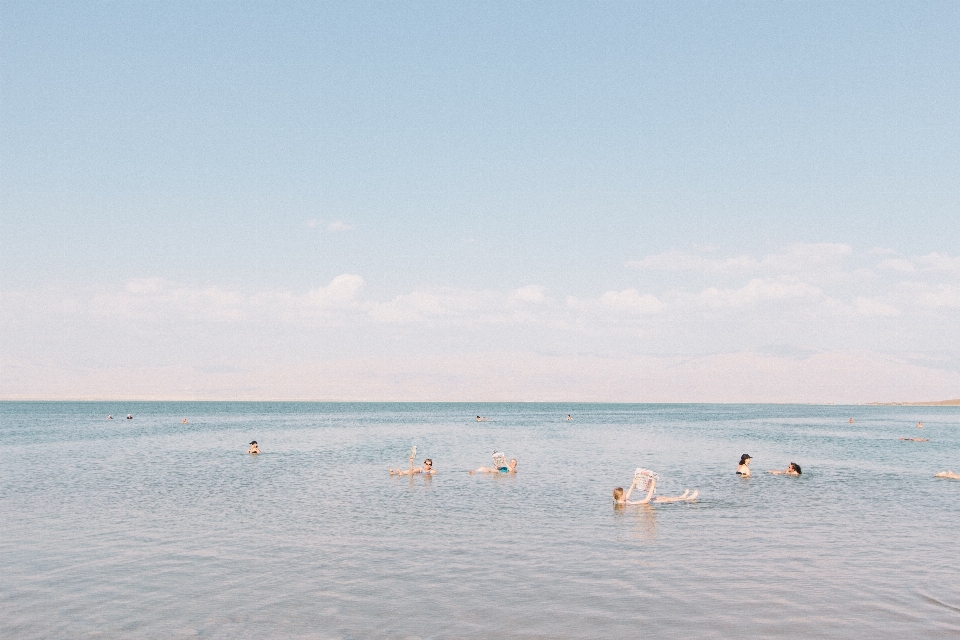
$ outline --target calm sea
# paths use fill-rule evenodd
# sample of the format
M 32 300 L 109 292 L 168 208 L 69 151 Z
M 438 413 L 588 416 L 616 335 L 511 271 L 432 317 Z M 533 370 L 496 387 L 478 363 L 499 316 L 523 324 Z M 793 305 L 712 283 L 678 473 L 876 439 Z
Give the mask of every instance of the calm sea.
M 696 405 L 213 403 L 6 403 L 0 403 L 0 487 L 0 635 L 4 638 L 379 638 L 515 637 L 546 638 L 958 638 L 960 634 L 960 481 L 934 479 L 935 471 L 960 468 L 960 409 L 927 407 Z M 637 465 L 659 471 L 664 495 L 699 488 L 698 503 L 614 509 L 609 495 L 616 485 L 628 485 Z M 386 468 L 405 464 L 412 444 L 440 470 L 434 478 L 390 478 Z M 495 448 L 520 461 L 516 477 L 470 476 L 467 469 L 490 463 Z M 733 471 L 741 453 L 753 454 L 754 478 L 740 479 Z M 799 479 L 763 474 L 792 460 L 804 468 Z M 264 452 L 257 458 L 244 453 L 253 438 Z M 920 436 L 930 442 L 902 442 L 897 438 Z

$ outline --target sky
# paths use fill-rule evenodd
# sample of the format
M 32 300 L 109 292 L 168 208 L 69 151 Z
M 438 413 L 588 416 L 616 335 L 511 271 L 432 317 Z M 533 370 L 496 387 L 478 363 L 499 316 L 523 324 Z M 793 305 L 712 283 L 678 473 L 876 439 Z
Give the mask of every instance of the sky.
M 609 2 L 49 3 L 0 1 L 0 399 L 268 399 L 456 401 L 814 402 L 916 401 L 960 398 L 960 5 L 954 2 Z

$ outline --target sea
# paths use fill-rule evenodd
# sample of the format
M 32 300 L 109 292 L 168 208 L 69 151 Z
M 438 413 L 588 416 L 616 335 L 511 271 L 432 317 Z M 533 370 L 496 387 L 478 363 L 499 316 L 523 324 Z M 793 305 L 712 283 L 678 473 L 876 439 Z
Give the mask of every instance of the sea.
M 960 471 L 960 407 L 668 404 L 140 402 L 0 402 L 0 638 L 960 638 L 960 481 L 933 477 L 940 470 Z M 657 471 L 662 496 L 699 489 L 697 502 L 615 508 L 610 495 L 615 486 L 629 486 L 637 466 Z M 467 470 L 491 463 L 495 450 L 518 459 L 517 475 L 470 475 Z M 391 477 L 388 467 L 405 467 L 415 445 L 418 465 L 429 456 L 439 473 L 432 477 Z M 743 452 L 753 456 L 750 479 L 733 473 Z M 799 478 L 765 474 L 799 463 Z M 258 440 L 261 455 L 246 454 L 250 440 Z

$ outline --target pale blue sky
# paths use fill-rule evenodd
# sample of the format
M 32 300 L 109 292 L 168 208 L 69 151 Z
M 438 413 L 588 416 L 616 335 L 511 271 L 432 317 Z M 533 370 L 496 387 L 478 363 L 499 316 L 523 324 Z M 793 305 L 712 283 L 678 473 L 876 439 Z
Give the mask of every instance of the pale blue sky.
M 0 3 L 0 285 L 5 293 L 3 346 L 20 374 L 8 374 L 0 395 L 44 395 L 82 369 L 116 363 L 114 341 L 124 343 L 123 366 L 146 370 L 176 366 L 249 371 L 372 357 L 538 355 L 736 354 L 777 345 L 820 353 L 852 348 L 912 361 L 918 353 L 946 353 L 946 386 L 958 383 L 960 290 L 960 5 L 954 2 L 323 3 L 34 3 Z M 105 313 L 125 295 L 161 296 L 151 304 L 181 309 L 172 318 Z M 324 319 L 292 326 L 288 316 L 251 319 L 263 299 L 283 308 L 286 295 L 297 310 L 323 308 Z M 480 310 L 520 299 L 542 311 L 472 326 Z M 70 363 L 48 390 L 39 370 L 55 360 Z M 225 316 L 196 311 L 211 296 L 233 309 Z M 715 316 L 711 288 L 741 315 Z M 590 315 L 593 305 L 636 314 L 628 320 Z M 442 363 L 423 385 L 444 397 Z M 435 316 L 463 322 L 422 321 L 427 295 Z M 330 303 L 332 282 L 345 285 L 342 302 Z M 601 365 L 593 383 L 563 388 L 603 389 Z M 417 313 L 389 315 L 415 299 Z M 764 299 L 792 303 L 778 313 Z M 210 395 L 232 393 L 212 383 Z

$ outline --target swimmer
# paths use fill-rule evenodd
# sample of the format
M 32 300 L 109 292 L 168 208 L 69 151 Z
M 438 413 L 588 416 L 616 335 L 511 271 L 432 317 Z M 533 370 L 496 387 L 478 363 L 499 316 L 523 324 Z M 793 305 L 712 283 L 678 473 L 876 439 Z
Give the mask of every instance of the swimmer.
M 566 420 L 568 421 L 572 421 L 572 418 L 571 414 L 567 414 Z
M 504 467 L 487 467 L 483 466 L 475 470 L 471 470 L 468 472 L 472 475 L 476 473 L 499 473 L 516 474 L 517 460 L 514 458 L 509 461 L 508 466 Z
M 479 422 L 489 421 L 487 417 L 483 417 L 479 415 L 476 416 L 476 421 Z
M 930 438 L 910 438 L 902 437 L 898 439 L 902 441 L 917 442 L 928 442 Z
M 133 418 L 132 414 L 128 414 L 126 417 L 127 420 L 132 420 Z
M 752 458 L 750 455 L 745 453 L 746 454 L 742 454 L 739 464 L 735 473 L 744 477 L 748 477 L 751 475 L 749 467 L 750 461 Z
M 922 421 L 919 421 L 917 425 L 917 428 L 923 428 L 923 424 Z
M 112 415 L 108 415 L 107 419 L 109 420 L 113 420 L 113 416 Z
M 616 487 L 613 491 L 613 497 L 615 506 L 637 505 L 646 504 L 666 503 L 682 501 L 695 501 L 699 493 L 697 489 L 691 494 L 689 489 L 686 489 L 684 493 L 678 496 L 669 497 L 663 496 L 653 498 L 656 487 L 656 478 L 650 478 L 650 485 L 645 498 L 639 501 L 630 501 L 629 498 L 634 488 L 637 487 L 637 476 L 625 494 L 623 487 Z
M 390 475 L 395 475 L 402 476 L 407 475 L 411 476 L 416 474 L 431 475 L 435 474 L 436 471 L 433 467 L 432 459 L 425 459 L 422 467 L 417 468 L 413 468 L 413 463 L 411 457 L 411 467 L 409 470 L 389 469 Z
M 783 470 L 768 470 L 768 473 L 776 475 L 789 475 L 798 476 L 802 474 L 801 467 L 794 462 L 790 462 L 787 468 Z
M 182 421 L 182 424 L 187 424 L 187 420 L 185 417 Z
M 960 480 L 960 474 L 957 474 L 951 471 L 943 471 L 936 474 L 935 475 L 936 478 L 955 479 Z
M 254 440 L 249 443 L 250 447 L 247 452 L 250 454 L 257 454 L 261 453 L 258 447 L 258 443 Z
M 848 422 L 852 424 L 853 422 L 854 424 L 854 419 L 852 418 L 850 418 Z

